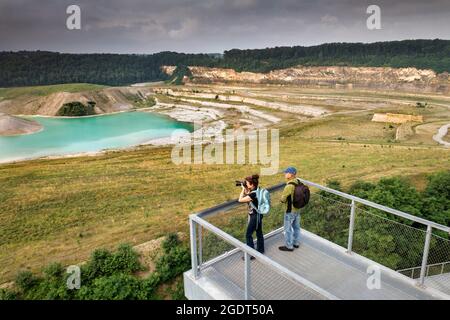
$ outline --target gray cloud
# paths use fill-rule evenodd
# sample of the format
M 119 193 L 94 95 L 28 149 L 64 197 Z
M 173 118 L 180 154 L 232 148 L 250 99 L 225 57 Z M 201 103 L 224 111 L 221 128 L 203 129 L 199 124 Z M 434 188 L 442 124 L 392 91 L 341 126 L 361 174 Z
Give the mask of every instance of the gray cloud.
M 0 5 L 0 50 L 46 50 L 66 52 L 96 52 L 149 53 L 167 50 L 186 52 L 219 52 L 233 48 L 260 48 L 285 45 L 312 45 L 327 42 L 367 42 L 419 38 L 439 38 L 448 39 L 450 34 L 450 0 L 402 0 L 396 1 L 380 0 L 376 1 L 366 0 L 276 0 L 130 0 L 126 1 L 112 0 L 1 0 Z M 69 4 L 79 4 L 82 12 L 82 30 L 70 31 L 65 28 L 66 9 Z M 378 4 L 382 11 L 382 30 L 369 31 L 366 27 L 366 9 L 369 4 Z

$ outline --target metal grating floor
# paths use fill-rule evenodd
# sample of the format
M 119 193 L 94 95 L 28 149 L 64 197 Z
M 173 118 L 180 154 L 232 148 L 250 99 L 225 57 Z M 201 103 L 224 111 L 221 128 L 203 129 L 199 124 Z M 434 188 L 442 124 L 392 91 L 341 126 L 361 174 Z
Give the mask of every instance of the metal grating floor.
M 424 300 L 441 298 L 428 290 L 421 289 L 403 277 L 391 271 L 381 270 L 381 284 L 380 289 L 368 289 L 366 283 L 369 276 L 366 271 L 371 261 L 354 254 L 350 255 L 346 253 L 344 248 L 339 247 L 309 232 L 302 230 L 302 242 L 300 248 L 292 252 L 282 252 L 277 248 L 284 243 L 282 233 L 275 234 L 266 240 L 266 255 L 280 264 L 341 299 L 352 299 L 357 300 L 372 299 L 391 300 L 389 299 L 402 300 L 419 299 Z M 324 299 L 308 288 L 286 278 L 257 260 L 251 261 L 251 294 L 253 299 Z M 226 293 L 231 299 L 244 299 L 244 264 L 241 251 L 225 257 L 201 270 L 200 277 L 210 282 L 209 284 Z
M 430 276 L 425 278 L 425 285 L 436 289 L 449 295 L 450 295 L 450 273 L 445 273 L 443 274 Z

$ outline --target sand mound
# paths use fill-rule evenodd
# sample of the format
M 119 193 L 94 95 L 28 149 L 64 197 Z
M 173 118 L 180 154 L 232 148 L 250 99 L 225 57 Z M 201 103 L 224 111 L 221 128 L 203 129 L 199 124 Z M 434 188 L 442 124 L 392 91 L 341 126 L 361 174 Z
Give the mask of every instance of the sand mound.
M 407 122 L 418 122 L 422 123 L 423 122 L 423 118 L 421 115 L 417 116 L 404 114 L 395 114 L 389 113 L 383 114 L 379 113 L 375 113 L 372 119 L 373 122 L 381 122 L 390 123 L 401 124 Z
M 11 100 L 0 101 L 0 113 L 2 112 L 13 115 L 19 114 L 34 115 L 40 115 L 55 116 L 63 104 L 76 101 L 86 105 L 88 101 L 92 101 L 96 102 L 95 113 L 100 114 L 122 111 L 127 111 L 134 108 L 133 102 L 142 101 L 151 95 L 151 89 L 146 87 L 115 87 L 98 90 L 71 93 L 62 91 L 53 93 L 43 96 L 39 96 L 27 94 Z
M 5 135 L 31 134 L 38 131 L 42 129 L 42 126 L 37 122 L 16 117 L 5 114 L 0 112 L 0 136 Z

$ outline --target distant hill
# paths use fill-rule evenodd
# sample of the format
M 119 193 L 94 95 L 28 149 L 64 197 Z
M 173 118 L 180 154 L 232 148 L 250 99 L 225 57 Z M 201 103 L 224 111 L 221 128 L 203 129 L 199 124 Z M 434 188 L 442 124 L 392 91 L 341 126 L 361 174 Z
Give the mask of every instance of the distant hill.
M 237 71 L 267 72 L 276 69 L 282 69 L 298 65 L 311 66 L 357 66 L 380 67 L 415 67 L 419 69 L 431 69 L 439 73 L 450 72 L 450 40 L 437 40 L 412 40 L 381 42 L 367 44 L 359 43 L 332 43 L 306 47 L 299 46 L 289 47 L 280 47 L 250 50 L 234 50 L 225 51 L 224 58 L 228 66 L 233 68 Z
M 187 54 L 172 52 L 164 52 L 148 55 L 120 54 L 69 54 L 41 51 L 0 52 L 0 87 L 22 86 L 85 82 L 90 83 L 112 85 L 123 85 L 148 81 L 167 80 L 168 76 L 160 70 L 162 65 L 200 66 L 230 68 L 240 71 L 267 72 L 299 65 L 312 66 L 348 66 L 415 67 L 421 69 L 431 69 L 439 73 L 450 72 L 450 40 L 437 40 L 412 40 L 381 42 L 367 44 L 359 43 L 332 43 L 306 47 L 300 46 L 245 50 L 233 49 L 224 52 L 223 56 L 219 54 Z
M 210 65 L 217 59 L 205 54 L 187 54 L 171 52 L 164 52 L 148 55 L 122 54 L 69 54 L 53 52 L 39 51 L 32 52 L 28 51 L 18 52 L 0 52 L 0 87 L 40 85 L 71 83 L 87 83 L 111 85 L 123 85 L 142 82 L 161 80 L 165 80 L 167 76 L 159 70 L 162 65 L 180 64 L 193 65 Z

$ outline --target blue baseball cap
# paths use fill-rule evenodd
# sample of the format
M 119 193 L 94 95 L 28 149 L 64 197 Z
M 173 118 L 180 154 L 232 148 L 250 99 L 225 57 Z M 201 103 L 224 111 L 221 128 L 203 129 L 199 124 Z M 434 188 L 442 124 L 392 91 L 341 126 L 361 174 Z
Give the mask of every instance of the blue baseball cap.
M 297 173 L 297 169 L 294 167 L 290 167 L 286 168 L 283 172 L 284 173 L 289 173 L 295 175 Z

